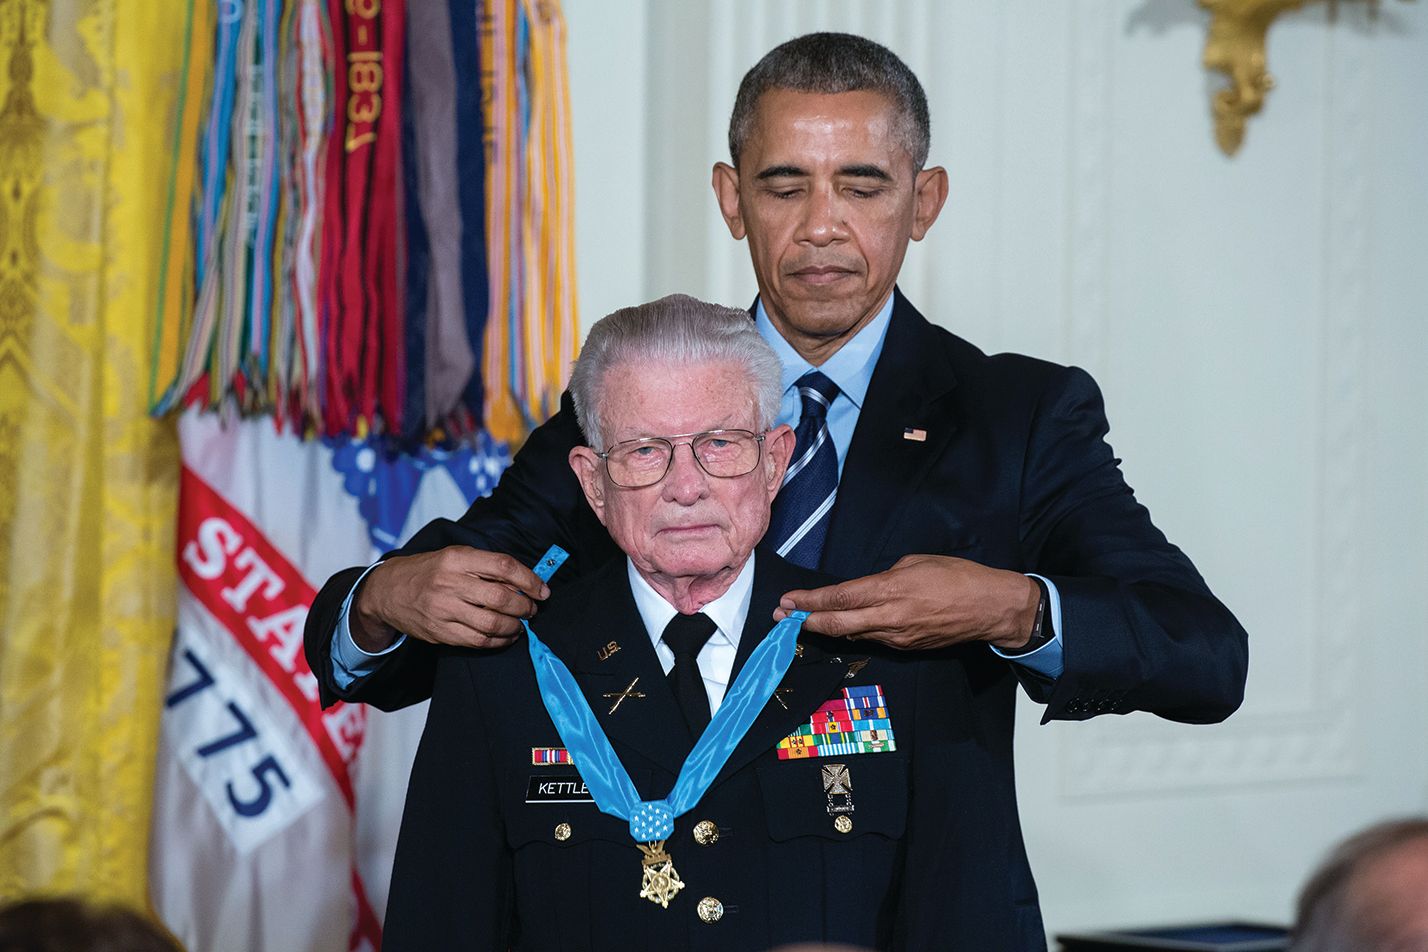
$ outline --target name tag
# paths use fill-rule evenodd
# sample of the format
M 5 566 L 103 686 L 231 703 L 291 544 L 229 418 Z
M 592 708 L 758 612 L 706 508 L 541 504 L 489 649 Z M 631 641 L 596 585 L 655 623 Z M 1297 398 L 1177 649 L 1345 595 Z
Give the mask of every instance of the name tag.
M 556 803 L 593 802 L 593 797 L 588 790 L 584 781 L 577 776 L 561 775 L 532 775 L 529 779 L 525 803 Z

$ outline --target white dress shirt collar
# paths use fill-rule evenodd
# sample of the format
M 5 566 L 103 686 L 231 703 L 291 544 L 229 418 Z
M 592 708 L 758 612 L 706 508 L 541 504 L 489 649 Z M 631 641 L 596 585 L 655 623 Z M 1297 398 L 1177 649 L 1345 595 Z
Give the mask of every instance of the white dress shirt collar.
M 716 624 L 717 630 L 710 640 L 718 641 L 737 649 L 751 599 L 755 557 L 752 553 L 738 575 L 725 593 L 699 609 Z M 627 570 L 635 603 L 652 643 L 658 646 L 662 645 L 662 633 L 677 611 L 638 571 L 627 556 Z
M 751 602 L 755 558 L 752 554 L 726 592 L 700 609 L 716 624 L 716 630 L 697 657 L 700 672 L 710 703 L 711 712 L 717 711 L 731 680 L 738 647 Z M 664 629 L 677 612 L 639 573 L 627 557 L 627 570 L 634 600 L 663 671 L 667 675 L 674 666 L 674 651 L 661 640 Z

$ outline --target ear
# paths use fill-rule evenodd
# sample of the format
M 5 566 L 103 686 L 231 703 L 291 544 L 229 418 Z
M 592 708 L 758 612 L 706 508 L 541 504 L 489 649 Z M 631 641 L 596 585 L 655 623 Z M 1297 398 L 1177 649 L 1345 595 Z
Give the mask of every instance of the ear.
M 949 194 L 949 180 L 945 169 L 939 166 L 917 172 L 914 189 L 914 220 L 911 236 L 913 240 L 921 240 L 936 220 Z
M 784 475 L 793 454 L 796 440 L 793 429 L 786 424 L 782 424 L 769 432 L 765 438 L 765 472 L 770 501 L 774 498 L 781 487 Z
M 584 446 L 575 446 L 569 453 L 568 460 L 580 483 L 587 502 L 603 525 L 606 524 L 605 503 L 605 487 L 600 468 L 600 460 L 592 448 Z
M 713 166 L 712 185 L 721 213 L 734 240 L 742 240 L 746 234 L 740 206 L 738 171 L 727 163 L 719 162 Z

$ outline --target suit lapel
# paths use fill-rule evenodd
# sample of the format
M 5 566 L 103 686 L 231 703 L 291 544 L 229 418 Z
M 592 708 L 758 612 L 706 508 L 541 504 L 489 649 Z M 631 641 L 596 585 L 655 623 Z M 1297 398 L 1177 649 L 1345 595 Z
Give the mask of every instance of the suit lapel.
M 570 670 L 605 733 L 617 750 L 626 745 L 676 775 L 693 744 L 683 718 L 630 592 L 623 558 L 602 569 L 591 587 L 591 598 L 580 607 L 579 617 L 566 617 L 551 625 L 550 638 L 541 629 L 538 615 L 532 627 Z M 622 693 L 634 682 L 631 694 L 611 713 L 617 697 L 603 696 Z M 612 654 L 608 650 L 611 641 L 619 646 Z
M 887 335 L 853 434 L 820 564 L 821 570 L 845 578 L 864 576 L 875 566 L 894 523 L 894 517 L 933 462 L 941 457 L 956 425 L 949 407 L 950 395 L 955 386 L 955 376 L 940 341 L 922 316 L 895 290 L 895 304 Z M 904 438 L 905 428 L 925 430 L 925 440 Z

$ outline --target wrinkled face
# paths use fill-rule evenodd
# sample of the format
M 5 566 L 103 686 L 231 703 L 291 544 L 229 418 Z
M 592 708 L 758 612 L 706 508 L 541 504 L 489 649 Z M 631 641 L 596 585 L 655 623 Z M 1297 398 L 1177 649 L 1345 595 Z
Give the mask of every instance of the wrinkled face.
M 807 358 L 819 363 L 870 321 L 892 292 L 910 240 L 920 240 L 935 220 L 946 196 L 946 172 L 939 168 L 917 171 L 896 133 L 896 108 L 883 94 L 865 91 L 821 95 L 775 88 L 759 98 L 753 128 L 736 170 L 722 162 L 715 167 L 713 183 L 723 216 L 735 239 L 747 237 L 762 301 L 775 327 Z
M 771 504 L 792 451 L 793 434 L 785 425 L 768 434 L 758 466 L 744 477 L 712 478 L 699 466 L 687 445 L 677 445 L 669 471 L 659 484 L 636 489 L 621 488 L 610 481 L 606 467 L 589 447 L 576 447 L 570 454 L 570 463 L 580 479 L 586 498 L 613 538 L 646 577 L 673 579 L 708 578 L 741 566 L 767 528 Z M 605 374 L 601 409 L 606 449 L 625 440 L 734 428 L 760 432 L 753 388 L 739 364 L 709 361 L 694 365 L 619 364 Z

